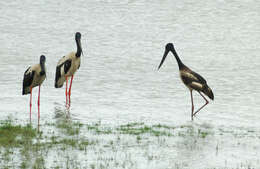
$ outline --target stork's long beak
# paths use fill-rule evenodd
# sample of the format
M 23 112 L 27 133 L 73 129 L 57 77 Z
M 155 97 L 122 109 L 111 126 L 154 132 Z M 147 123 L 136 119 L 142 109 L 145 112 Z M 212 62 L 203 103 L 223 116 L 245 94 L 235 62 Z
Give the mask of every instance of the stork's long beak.
M 79 42 L 79 47 L 80 45 L 82 55 L 84 56 L 83 53 L 81 42 L 80 40 Z
M 40 75 L 42 75 L 46 74 L 45 65 L 45 63 L 40 63 L 41 69 Z
M 165 59 L 167 56 L 169 52 L 169 50 L 165 49 L 165 51 L 162 59 L 158 68 L 158 71 L 162 65 L 163 64 Z
M 41 64 L 41 68 L 43 72 L 45 72 L 45 68 L 44 64 Z
M 83 54 L 82 45 L 81 44 L 81 40 L 79 39 L 77 39 L 77 42 L 79 46 L 82 56 Z
M 45 74 L 45 62 L 46 60 L 44 55 L 41 55 L 40 60 L 40 62 L 41 72 Z

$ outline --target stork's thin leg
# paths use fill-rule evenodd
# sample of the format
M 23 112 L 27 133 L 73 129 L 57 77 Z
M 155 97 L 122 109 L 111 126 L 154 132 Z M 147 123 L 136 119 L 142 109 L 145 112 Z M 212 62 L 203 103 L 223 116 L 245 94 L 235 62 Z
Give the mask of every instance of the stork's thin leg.
M 70 83 L 69 92 L 69 106 L 70 108 L 71 98 L 70 100 L 71 92 L 72 83 L 74 75 L 72 75 Z
M 30 109 L 30 124 L 31 122 L 31 114 L 32 100 L 32 87 L 30 87 L 30 105 L 29 103 Z
M 66 88 L 65 92 L 66 100 L 66 108 L 67 106 L 67 93 L 68 81 L 68 77 L 66 75 L 65 79 L 66 77 Z
M 194 108 L 193 99 L 192 90 L 190 90 L 191 96 L 191 101 L 192 105 L 191 110 L 191 119 L 193 122 L 193 116 Z
M 40 89 L 41 85 L 39 85 L 38 98 L 38 124 L 39 126 L 40 116 Z
M 201 96 L 203 97 L 206 102 L 206 103 L 197 110 L 193 115 L 194 117 L 196 113 L 197 113 L 204 107 L 209 103 L 207 99 L 198 91 Z

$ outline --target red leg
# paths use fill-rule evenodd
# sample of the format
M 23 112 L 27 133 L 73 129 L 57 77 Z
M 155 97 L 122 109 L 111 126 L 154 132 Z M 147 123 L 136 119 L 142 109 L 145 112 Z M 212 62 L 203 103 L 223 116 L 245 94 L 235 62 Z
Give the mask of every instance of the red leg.
M 191 96 L 191 101 L 192 105 L 191 110 L 191 119 L 193 122 L 193 116 L 194 108 L 193 99 L 192 90 L 190 90 Z
M 206 103 L 197 110 L 193 115 L 194 117 L 196 113 L 197 113 L 204 107 L 209 103 L 207 99 L 198 91 L 201 96 L 203 97 L 206 102 Z
M 40 116 L 40 85 L 39 85 L 38 98 L 38 124 L 39 126 Z
M 66 75 L 65 79 L 66 77 L 66 88 L 65 92 L 66 100 L 66 108 L 67 106 L 67 94 L 68 82 L 68 77 Z
M 31 122 L 31 114 L 32 100 L 32 87 L 30 87 L 30 105 L 29 103 L 30 107 L 30 124 Z
M 70 100 L 71 92 L 72 83 L 74 75 L 72 75 L 70 83 L 69 92 L 69 106 L 70 108 L 71 98 Z

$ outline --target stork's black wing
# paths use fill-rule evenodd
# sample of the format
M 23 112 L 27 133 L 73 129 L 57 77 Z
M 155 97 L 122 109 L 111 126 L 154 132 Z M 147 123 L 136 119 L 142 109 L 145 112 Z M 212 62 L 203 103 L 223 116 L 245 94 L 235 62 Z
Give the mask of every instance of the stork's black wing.
M 68 59 L 64 61 L 57 65 L 56 69 L 55 82 L 55 87 L 57 88 L 59 87 L 58 83 L 59 79 L 67 73 L 71 67 L 72 61 L 71 59 Z
M 23 90 L 22 94 L 25 95 L 23 94 L 27 94 L 26 89 L 28 87 L 32 84 L 35 72 L 36 71 L 31 71 L 31 67 L 30 67 L 25 71 L 23 81 Z
M 197 73 L 193 71 L 191 73 L 199 80 L 197 81 L 203 84 L 206 84 L 207 83 L 205 79 L 200 75 Z

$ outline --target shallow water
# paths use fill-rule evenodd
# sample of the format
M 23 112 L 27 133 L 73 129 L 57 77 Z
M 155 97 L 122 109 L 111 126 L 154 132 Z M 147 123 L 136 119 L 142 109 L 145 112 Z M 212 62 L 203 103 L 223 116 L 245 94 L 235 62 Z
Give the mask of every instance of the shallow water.
M 64 89 L 54 89 L 55 67 L 59 58 L 76 49 L 74 38 L 74 33 L 78 31 L 82 33 L 82 45 L 84 54 L 80 69 L 76 74 L 73 81 L 72 94 L 71 118 L 86 123 L 99 121 L 110 126 L 115 126 L 129 122 L 143 122 L 147 124 L 159 124 L 176 125 L 191 124 L 195 126 L 210 126 L 215 133 L 212 139 L 207 140 L 207 144 L 200 142 L 201 147 L 192 151 L 186 146 L 176 149 L 163 148 L 160 152 L 155 152 L 166 162 L 154 163 L 154 167 L 143 164 L 141 168 L 157 168 L 174 167 L 168 162 L 175 158 L 182 168 L 194 167 L 198 168 L 213 167 L 235 167 L 248 163 L 254 167 L 260 166 L 259 142 L 260 130 L 260 99 L 260 81 L 259 76 L 260 58 L 258 57 L 260 41 L 260 21 L 259 2 L 252 0 L 242 2 L 221 0 L 208 2 L 188 1 L 146 1 L 126 0 L 118 2 L 114 0 L 86 1 L 46 1 L 32 2 L 28 0 L 22 1 L 0 1 L 0 29 L 1 33 L 0 44 L 0 69 L 2 73 L 0 77 L 0 119 L 4 119 L 11 115 L 25 123 L 29 120 L 29 96 L 21 96 L 23 74 L 27 67 L 38 62 L 41 54 L 46 55 L 47 78 L 41 89 L 41 124 L 45 121 L 54 121 L 57 113 L 66 111 L 64 107 L 65 102 Z M 169 42 L 173 42 L 180 57 L 185 64 L 205 78 L 215 94 L 215 100 L 200 112 L 195 119 L 194 123 L 190 123 L 190 112 L 191 108 L 190 93 L 180 80 L 177 64 L 174 58 L 170 53 L 161 69 L 156 71 L 164 51 L 164 45 Z M 33 93 L 33 122 L 37 123 L 37 87 Z M 240 139 L 218 134 L 219 129 L 244 136 Z M 195 108 L 203 104 L 204 100 L 194 91 Z M 218 156 L 213 150 L 217 144 L 222 144 L 222 149 L 218 151 Z M 247 131 L 253 131 L 253 138 L 242 134 Z M 236 146 L 239 141 L 244 146 Z M 178 145 L 178 140 L 173 143 Z

